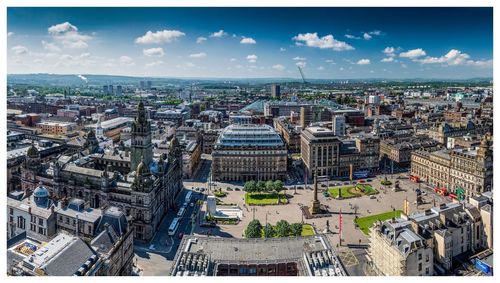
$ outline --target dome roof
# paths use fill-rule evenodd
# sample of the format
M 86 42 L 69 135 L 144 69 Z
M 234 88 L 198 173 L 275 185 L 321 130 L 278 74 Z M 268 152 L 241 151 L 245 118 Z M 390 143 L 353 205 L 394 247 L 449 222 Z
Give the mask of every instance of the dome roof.
M 33 193 L 34 197 L 39 198 L 44 198 L 49 197 L 49 193 L 48 189 L 44 187 L 40 184 L 37 188 L 36 187 Z
M 38 156 L 39 151 L 38 150 L 34 145 L 33 143 L 28 150 L 27 153 L 27 155 L 31 157 L 35 157 Z

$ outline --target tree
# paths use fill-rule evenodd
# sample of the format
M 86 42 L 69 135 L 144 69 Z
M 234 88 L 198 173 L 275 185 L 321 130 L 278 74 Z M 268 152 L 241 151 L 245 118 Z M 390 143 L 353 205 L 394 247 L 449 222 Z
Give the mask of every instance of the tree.
M 302 232 L 302 224 L 300 223 L 294 223 L 290 225 L 290 231 L 291 235 L 296 236 L 301 236 Z
M 255 192 L 257 187 L 257 183 L 256 182 L 252 180 L 253 181 L 248 181 L 245 183 L 244 188 L 246 192 L 251 193 Z
M 265 185 L 266 185 L 264 181 L 258 181 L 257 184 L 257 189 L 255 189 L 259 192 L 263 192 L 265 189 Z
M 262 234 L 262 226 L 259 220 L 252 220 L 248 225 L 245 231 L 245 237 L 248 238 L 261 238 Z
M 284 190 L 284 185 L 282 181 L 280 180 L 276 180 L 273 184 L 273 190 L 277 193 L 278 197 L 278 205 L 280 202 L 280 192 Z
M 272 180 L 268 180 L 265 184 L 265 188 L 266 192 L 270 192 L 274 190 L 274 182 Z
M 288 237 L 290 233 L 290 224 L 285 220 L 282 220 L 278 221 L 275 227 L 275 231 L 277 236 L 280 237 Z
M 270 224 L 267 224 L 267 228 L 265 227 L 264 226 L 265 231 L 264 229 L 264 234 L 266 238 L 273 238 L 276 234 L 275 228 Z

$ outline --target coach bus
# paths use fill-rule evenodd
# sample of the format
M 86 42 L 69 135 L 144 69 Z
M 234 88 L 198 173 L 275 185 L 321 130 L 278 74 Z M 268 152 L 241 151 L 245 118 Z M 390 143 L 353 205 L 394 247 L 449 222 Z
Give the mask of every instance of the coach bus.
M 174 219 L 169 227 L 168 231 L 168 235 L 172 236 L 175 235 L 176 232 L 179 226 L 179 224 L 180 218 L 174 218 Z

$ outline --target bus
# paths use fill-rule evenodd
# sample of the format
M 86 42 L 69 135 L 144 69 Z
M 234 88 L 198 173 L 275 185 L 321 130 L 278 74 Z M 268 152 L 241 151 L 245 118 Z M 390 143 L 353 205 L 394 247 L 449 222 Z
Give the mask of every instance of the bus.
M 174 218 L 174 219 L 169 227 L 168 231 L 168 235 L 173 236 L 174 236 L 179 226 L 180 218 Z
M 183 208 L 182 206 L 178 212 L 177 217 L 180 218 L 184 215 L 186 209 L 183 205 Z
M 188 192 L 185 197 L 185 202 L 188 203 L 190 202 L 192 194 L 192 191 L 188 191 Z
M 410 178 L 410 181 L 417 183 L 421 182 L 420 181 L 419 177 L 418 176 L 410 175 L 409 180 Z

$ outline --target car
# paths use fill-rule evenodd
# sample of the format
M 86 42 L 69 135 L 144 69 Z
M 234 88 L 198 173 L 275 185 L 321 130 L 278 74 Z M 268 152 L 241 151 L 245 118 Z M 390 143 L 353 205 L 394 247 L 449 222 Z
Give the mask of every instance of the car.
M 329 197 L 329 193 L 325 191 L 324 193 L 323 191 L 323 196 L 325 197 Z
M 178 234 L 178 238 L 181 239 L 182 239 L 184 235 L 185 234 L 181 232 L 179 233 Z
M 200 192 L 204 192 L 205 190 L 205 188 L 202 188 L 201 187 Z
M 424 195 L 424 196 L 428 194 L 426 193 L 428 192 L 422 191 L 422 195 Z
M 229 187 L 225 189 L 228 191 L 233 191 L 233 189 Z
M 328 187 L 324 184 L 321 184 L 321 187 Z
M 345 182 L 342 184 L 346 185 L 349 185 L 349 182 Z
M 237 187 L 233 189 L 236 191 L 241 191 L 241 189 Z
M 199 191 L 201 189 L 197 187 L 196 189 L 195 187 L 195 191 Z
M 373 180 L 372 179 L 368 179 L 367 182 L 372 182 Z
M 370 195 L 370 199 L 376 199 L 376 196 L 372 195 L 371 197 Z
M 365 180 L 360 180 L 357 182 L 361 183 L 365 183 Z

